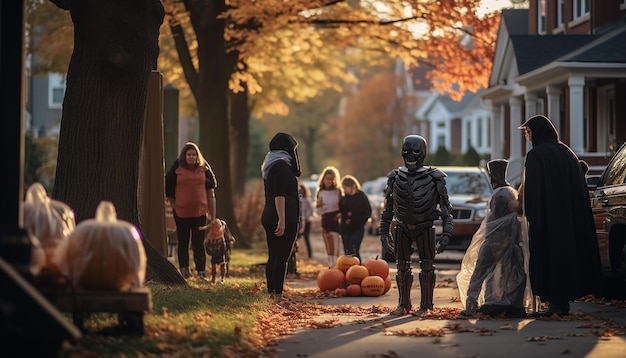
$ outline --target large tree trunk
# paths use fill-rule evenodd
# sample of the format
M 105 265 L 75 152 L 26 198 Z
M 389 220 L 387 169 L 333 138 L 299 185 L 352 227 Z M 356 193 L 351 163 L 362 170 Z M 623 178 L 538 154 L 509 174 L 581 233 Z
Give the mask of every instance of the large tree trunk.
M 232 128 L 231 143 L 230 149 L 232 154 L 231 159 L 231 173 L 233 184 L 233 188 L 237 198 L 241 197 L 245 194 L 245 190 L 247 167 L 247 163 L 249 147 L 249 122 L 250 112 L 248 102 L 248 91 L 243 91 L 236 93 L 231 93 L 230 98 L 230 115 Z
M 234 212 L 234 198 L 230 170 L 230 130 L 228 100 L 229 87 L 228 82 L 233 69 L 228 66 L 230 62 L 226 53 L 224 36 L 225 20 L 217 17 L 227 9 L 224 0 L 212 0 L 208 1 L 196 2 L 187 1 L 186 5 L 190 11 L 190 17 L 196 33 L 198 48 L 198 77 L 197 86 L 192 89 L 198 108 L 199 120 L 200 148 L 207 158 L 213 169 L 218 180 L 217 195 L 217 216 L 229 223 L 231 231 L 235 237 L 241 238 L 241 232 L 236 224 L 237 222 Z
M 55 184 L 52 196 L 70 205 L 75 211 L 77 222 L 94 217 L 97 205 L 103 200 L 113 202 L 119 218 L 140 227 L 138 215 L 138 183 L 149 74 L 157 65 L 159 28 L 164 16 L 162 4 L 157 0 L 113 1 L 90 0 L 74 1 L 52 0 L 60 7 L 69 10 L 75 27 L 74 48 L 68 70 L 60 133 Z M 175 267 L 162 265 L 162 261 L 167 261 L 144 240 L 148 257 L 148 276 L 167 277 L 172 274 L 153 274 L 149 272 L 157 267 L 175 271 Z

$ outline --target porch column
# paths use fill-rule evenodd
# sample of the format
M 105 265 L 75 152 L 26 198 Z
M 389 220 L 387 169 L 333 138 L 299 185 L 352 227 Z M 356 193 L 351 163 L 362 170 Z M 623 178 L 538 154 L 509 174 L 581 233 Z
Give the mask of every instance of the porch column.
M 537 99 L 538 97 L 536 93 L 532 93 L 528 92 L 530 93 L 525 93 L 524 97 L 525 101 L 525 111 L 526 117 L 524 120 L 529 118 L 537 114 Z M 526 152 L 530 150 L 532 146 L 526 146 Z M 525 152 L 524 155 L 526 154 Z
M 518 128 L 522 123 L 522 110 L 521 112 L 522 101 L 520 97 L 512 97 L 509 99 L 510 109 L 510 159 L 512 160 L 517 159 L 522 157 L 522 132 Z
M 495 104 L 491 103 L 491 121 L 490 132 L 491 144 L 491 159 L 498 159 L 503 157 L 502 150 L 502 112 L 503 106 L 500 104 Z
M 559 133 L 561 132 L 560 123 L 560 102 L 561 88 L 553 85 L 546 86 L 547 100 L 547 115 Z
M 509 163 L 508 178 L 509 182 L 517 184 L 521 182 L 524 160 L 522 154 L 522 146 L 523 132 L 518 128 L 522 123 L 522 97 L 509 97 L 510 113 L 510 152 Z
M 569 116 L 570 138 L 569 146 L 576 154 L 580 154 L 584 152 L 583 140 L 584 116 L 584 92 L 585 78 L 581 76 L 576 76 L 574 77 L 570 77 L 568 81 L 569 89 Z
M 538 97 L 536 93 L 524 93 L 526 119 L 527 119 L 537 114 L 537 99 Z

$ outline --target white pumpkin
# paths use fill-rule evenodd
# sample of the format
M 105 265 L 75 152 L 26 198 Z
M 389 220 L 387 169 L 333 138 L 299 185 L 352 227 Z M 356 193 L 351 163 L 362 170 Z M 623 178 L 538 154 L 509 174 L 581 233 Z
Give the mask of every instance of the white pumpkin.
M 143 287 L 145 277 L 147 260 L 141 237 L 136 227 L 130 223 L 122 220 L 118 220 L 114 205 L 110 202 L 102 201 L 97 208 L 95 219 L 90 219 L 80 222 L 70 236 L 66 254 L 67 265 L 63 268 L 76 287 L 89 290 L 112 290 L 125 291 L 135 287 Z

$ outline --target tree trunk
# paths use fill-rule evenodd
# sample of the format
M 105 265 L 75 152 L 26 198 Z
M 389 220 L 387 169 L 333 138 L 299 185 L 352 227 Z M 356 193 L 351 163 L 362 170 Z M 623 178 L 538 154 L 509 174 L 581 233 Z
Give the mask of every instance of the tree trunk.
M 59 141 L 55 185 L 51 196 L 68 204 L 75 211 L 77 223 L 94 217 L 97 205 L 104 200 L 112 202 L 115 206 L 118 218 L 140 227 L 138 215 L 138 182 L 148 83 L 151 70 L 157 66 L 159 27 L 163 20 L 164 10 L 159 0 L 139 0 L 126 2 L 89 0 L 72 2 L 52 1 L 58 5 L 69 10 L 75 27 L 74 48 L 68 70 Z M 174 272 L 150 272 L 161 270 L 167 260 L 159 254 L 144 239 L 148 260 L 149 276 L 162 277 Z
M 233 69 L 229 67 L 228 56 L 226 52 L 224 34 L 225 20 L 217 17 L 226 10 L 225 0 L 210 0 L 212 1 L 195 2 L 190 10 L 190 17 L 196 33 L 198 48 L 198 70 L 199 80 L 193 92 L 198 107 L 199 121 L 199 145 L 201 150 L 206 157 L 215 173 L 218 183 L 216 192 L 217 216 L 226 221 L 229 225 L 233 235 L 238 238 L 242 238 L 234 212 L 234 197 L 233 193 L 230 166 L 230 124 L 229 119 L 228 96 L 229 91 L 228 82 Z
M 230 146 L 232 155 L 231 160 L 231 173 L 233 184 L 233 188 L 237 198 L 241 197 L 245 192 L 248 153 L 249 149 L 249 122 L 250 112 L 248 102 L 248 90 L 236 93 L 231 93 L 230 98 L 230 113 L 232 133 Z

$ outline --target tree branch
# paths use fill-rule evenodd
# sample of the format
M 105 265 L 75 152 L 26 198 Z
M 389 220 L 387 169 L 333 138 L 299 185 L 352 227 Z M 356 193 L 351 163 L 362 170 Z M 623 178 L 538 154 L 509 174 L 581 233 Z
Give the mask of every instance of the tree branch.
M 176 48 L 183 71 L 192 92 L 196 92 L 198 84 L 198 72 L 194 66 L 187 41 L 185 37 L 184 30 L 179 22 L 175 20 L 174 14 L 169 13 L 170 17 L 168 24 L 174 40 L 175 48 Z

